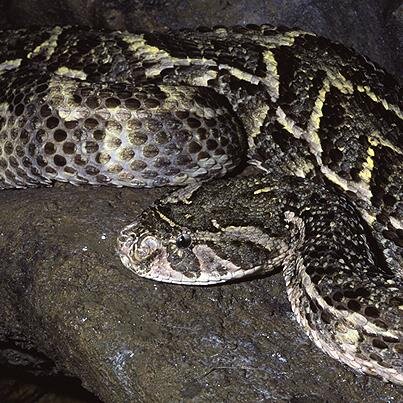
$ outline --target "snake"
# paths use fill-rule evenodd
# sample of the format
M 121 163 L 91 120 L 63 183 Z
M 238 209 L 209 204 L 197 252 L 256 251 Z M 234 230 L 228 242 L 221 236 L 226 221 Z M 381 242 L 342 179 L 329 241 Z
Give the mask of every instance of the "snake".
M 396 79 L 356 51 L 309 32 L 270 25 L 186 29 L 166 32 L 112 32 L 80 27 L 47 27 L 0 31 L 0 189 L 12 189 L 52 185 L 55 181 L 82 184 L 138 187 L 181 186 L 145 210 L 119 233 L 117 250 L 123 265 L 135 274 L 153 280 L 185 285 L 211 285 L 282 270 L 291 307 L 302 329 L 322 351 L 360 373 L 376 376 L 388 382 L 403 385 L 402 273 L 403 229 L 403 190 L 402 91 Z M 259 174 L 237 176 L 247 166 L 254 166 Z

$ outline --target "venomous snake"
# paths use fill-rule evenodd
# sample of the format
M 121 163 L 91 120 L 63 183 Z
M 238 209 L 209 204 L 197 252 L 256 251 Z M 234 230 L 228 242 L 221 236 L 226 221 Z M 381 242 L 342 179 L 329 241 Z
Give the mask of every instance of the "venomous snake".
M 220 27 L 162 33 L 103 32 L 74 27 L 0 31 L 0 185 L 1 189 L 31 187 L 61 181 L 73 183 L 142 187 L 188 184 L 154 205 L 120 233 L 117 246 L 122 262 L 133 272 L 152 279 L 183 284 L 212 284 L 283 268 L 289 299 L 298 321 L 314 342 L 324 351 L 358 371 L 378 376 L 387 381 L 403 385 L 402 278 L 403 218 L 402 200 L 403 174 L 401 91 L 393 77 L 351 50 L 310 33 L 265 25 L 227 28 Z M 220 177 L 248 163 L 258 166 L 263 174 L 257 177 L 220 179 L 201 186 L 201 182 Z

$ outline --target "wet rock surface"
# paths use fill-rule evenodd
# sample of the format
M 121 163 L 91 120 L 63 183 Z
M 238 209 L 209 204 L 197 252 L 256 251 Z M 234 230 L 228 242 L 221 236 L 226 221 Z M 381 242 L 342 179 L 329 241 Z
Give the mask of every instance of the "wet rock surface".
M 155 283 L 136 277 L 125 270 L 115 252 L 116 236 L 122 227 L 132 221 L 139 212 L 168 190 L 161 189 L 153 191 L 65 186 L 61 185 L 52 188 L 6 191 L 0 193 L 0 362 L 27 368 L 35 374 L 63 373 L 80 378 L 85 386 L 106 402 L 151 401 L 290 401 L 294 402 L 355 401 L 401 401 L 402 389 L 370 377 L 357 375 L 319 351 L 301 330 L 292 315 L 281 274 L 230 285 L 202 288 Z M 177 28 L 187 26 L 268 22 L 298 27 L 316 32 L 354 47 L 396 74 L 400 74 L 399 34 L 402 26 L 401 9 L 397 1 L 338 2 L 337 9 L 331 1 L 190 1 L 77 1 L 23 0 L 18 2 L 0 1 L 0 28 L 14 28 L 28 25 L 77 24 L 132 30 Z M 38 401 L 21 398 L 12 401 Z

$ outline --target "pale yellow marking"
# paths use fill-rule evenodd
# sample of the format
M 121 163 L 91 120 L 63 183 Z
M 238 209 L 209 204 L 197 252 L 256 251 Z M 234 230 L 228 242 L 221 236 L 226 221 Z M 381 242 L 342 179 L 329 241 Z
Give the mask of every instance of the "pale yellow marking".
M 217 66 L 214 61 L 203 58 L 177 58 L 172 56 L 167 52 L 154 46 L 148 45 L 143 35 L 135 35 L 127 33 L 124 33 L 121 38 L 129 45 L 129 49 L 142 60 L 155 62 L 155 65 L 145 69 L 145 73 L 146 77 L 154 77 L 159 75 L 164 69 L 176 66 L 203 65 L 204 66 Z
M 21 58 L 19 59 L 9 60 L 3 61 L 5 62 L 0 63 L 0 75 L 1 73 L 1 72 L 10 70 L 18 68 L 20 65 L 22 60 Z
M 353 347 L 351 350 L 356 351 L 360 337 L 360 336 L 359 332 L 355 329 L 353 329 L 345 327 L 338 325 L 337 327 L 337 331 L 335 334 L 335 339 L 340 343 L 344 345 L 344 348 L 347 347 L 346 344 L 350 346 L 350 348 Z
M 218 220 L 212 219 L 211 222 L 213 226 L 219 230 L 223 229 L 222 228 L 218 222 L 216 221 Z
M 246 81 L 255 85 L 260 84 L 258 83 L 262 81 L 265 80 L 249 73 L 239 69 L 240 68 L 233 67 L 226 64 L 221 64 L 218 66 L 220 70 L 225 69 L 223 70 L 228 70 L 233 76 L 241 80 Z
M 270 192 L 272 189 L 273 191 L 273 187 L 263 187 L 265 188 L 261 188 L 254 191 L 253 194 L 257 195 L 258 194 Z
M 171 227 L 177 227 L 178 225 L 173 221 L 165 215 L 162 213 L 157 209 L 155 211 L 157 212 L 161 219 L 168 223 Z
M 369 184 L 370 181 L 372 176 L 372 171 L 374 167 L 373 155 L 374 156 L 375 155 L 374 151 L 372 147 L 368 147 L 367 152 L 368 155 L 365 162 L 363 164 L 363 169 L 359 172 L 359 176 L 364 182 Z
M 288 117 L 281 107 L 278 107 L 276 111 L 277 119 L 278 122 L 282 125 L 285 130 L 294 136 L 294 137 L 299 139 L 304 136 L 304 131 L 296 125 L 296 124 L 292 119 Z
M 55 72 L 55 74 L 56 74 L 63 77 L 73 78 L 81 80 L 86 80 L 87 76 L 88 75 L 84 72 L 80 70 L 71 69 L 67 67 L 63 66 L 58 68 Z
M 325 102 L 326 96 L 330 89 L 330 84 L 328 79 L 325 79 L 322 87 L 319 92 L 316 100 L 309 120 L 307 126 L 307 134 L 306 139 L 310 145 L 312 150 L 314 150 L 314 155 L 320 155 L 322 152 L 321 142 L 319 137 L 318 132 L 320 125 L 320 120 L 323 115 L 322 110 L 324 102 Z
M 267 103 L 263 103 L 259 106 L 255 106 L 253 115 L 251 115 L 249 119 L 244 119 L 244 123 L 246 131 L 248 134 L 248 138 L 249 148 L 252 149 L 255 145 L 254 140 L 261 132 L 261 128 L 264 122 L 268 112 L 270 108 Z
M 217 66 L 221 70 L 226 70 L 235 77 L 241 80 L 246 81 L 254 85 L 261 83 L 267 88 L 273 102 L 277 100 L 279 96 L 279 84 L 278 80 L 270 75 L 267 77 L 259 77 L 244 71 L 238 68 L 230 66 L 226 64 L 221 64 Z
M 265 63 L 267 71 L 266 81 L 269 85 L 268 86 L 272 99 L 272 101 L 276 101 L 279 96 L 279 83 L 280 85 L 278 70 L 278 66 L 273 54 L 269 49 L 263 53 L 263 59 Z
M 394 228 L 399 229 L 403 229 L 403 222 L 402 222 L 398 220 L 394 217 L 390 216 L 392 217 L 389 218 L 390 222 Z
M 205 87 L 208 86 L 208 81 L 213 80 L 217 78 L 217 72 L 212 70 L 208 70 L 203 74 L 199 76 L 194 77 L 192 81 L 192 84 L 196 86 L 201 86 Z
M 369 214 L 367 211 L 360 209 L 360 211 L 365 221 L 371 226 L 373 225 L 373 224 L 376 220 L 376 216 Z
M 266 46 L 269 48 L 275 48 L 283 46 L 291 46 L 295 43 L 295 38 L 300 36 L 304 34 L 303 32 L 297 31 L 293 31 L 282 34 L 281 34 L 270 37 L 264 38 L 260 37 L 258 38 L 261 43 L 262 40 L 266 42 Z
M 331 70 L 326 71 L 327 75 L 327 79 L 328 79 L 330 84 L 336 88 L 341 92 L 344 94 L 353 94 L 354 92 L 354 87 L 352 83 L 348 80 L 339 72 L 335 72 Z
M 403 114 L 399 107 L 396 105 L 390 104 L 385 100 L 380 98 L 375 94 L 372 92 L 369 86 L 365 86 L 357 85 L 357 90 L 364 93 L 375 102 L 380 103 L 381 103 L 386 110 L 389 110 L 393 112 L 401 119 L 403 119 Z
M 5 115 L 8 109 L 9 105 L 7 102 L 4 102 L 0 103 L 0 113 L 3 117 Z
M 41 44 L 37 46 L 34 50 L 27 55 L 27 58 L 32 58 L 40 54 L 40 53 L 44 53 L 46 57 L 46 60 L 49 60 L 52 55 L 57 47 L 57 41 L 60 34 L 63 30 L 61 27 L 54 27 L 51 32 L 51 34 L 49 38 Z
M 369 184 L 363 181 L 357 183 L 352 181 L 347 181 L 346 179 L 342 178 L 328 167 L 321 165 L 321 170 L 324 175 L 330 180 L 341 187 L 345 190 L 348 190 L 353 192 L 360 196 L 361 198 L 366 199 L 368 203 L 372 197 L 372 193 L 370 190 Z
M 315 127 L 315 123 L 319 119 L 320 111 L 314 111 L 309 123 L 308 127 L 311 131 L 306 132 L 295 124 L 295 123 L 292 119 L 288 118 L 284 111 L 279 106 L 276 112 L 277 116 L 277 120 L 284 128 L 288 132 L 296 138 L 303 138 L 308 142 L 311 152 L 316 158 L 322 172 L 327 178 L 345 190 L 350 190 L 358 194 L 369 201 L 372 196 L 368 184 L 364 182 L 356 183 L 347 181 L 346 179 L 342 178 L 328 167 L 323 165 L 321 158 L 321 154 L 322 150 L 319 137 L 314 129 Z M 321 101 L 317 101 L 318 105 L 315 104 L 319 109 Z M 322 90 L 326 90 L 325 84 Z
M 401 155 L 403 153 L 401 149 L 398 148 L 391 143 L 386 139 L 381 137 L 378 131 L 374 131 L 376 132 L 372 132 L 368 138 L 369 143 L 374 147 L 376 147 L 379 145 L 381 145 L 390 149 L 396 153 Z

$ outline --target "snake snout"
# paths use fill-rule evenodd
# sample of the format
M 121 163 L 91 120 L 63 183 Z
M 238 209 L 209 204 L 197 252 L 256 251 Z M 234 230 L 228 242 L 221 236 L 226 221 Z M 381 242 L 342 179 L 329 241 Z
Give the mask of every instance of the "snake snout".
M 146 235 L 141 239 L 138 240 L 134 245 L 132 257 L 135 261 L 141 262 L 148 259 L 156 254 L 160 250 L 162 246 L 160 241 L 155 237 L 150 235 Z

